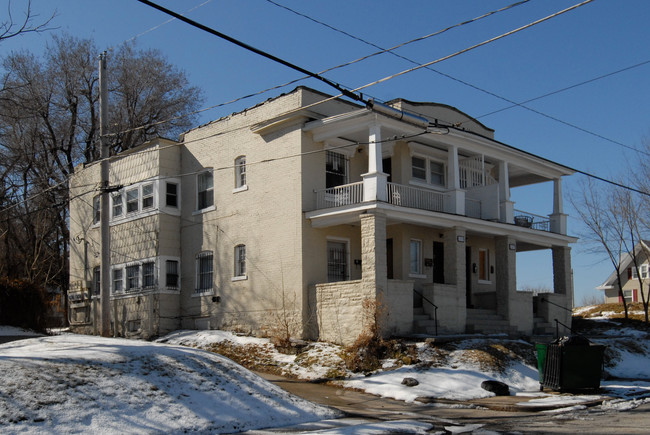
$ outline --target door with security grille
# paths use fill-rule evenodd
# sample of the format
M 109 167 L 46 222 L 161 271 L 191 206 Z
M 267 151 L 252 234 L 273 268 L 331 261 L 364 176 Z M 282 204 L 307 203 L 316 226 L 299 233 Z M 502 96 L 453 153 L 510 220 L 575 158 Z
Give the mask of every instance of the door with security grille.
M 347 244 L 343 242 L 327 241 L 327 260 L 328 282 L 344 281 L 348 279 L 347 248 Z

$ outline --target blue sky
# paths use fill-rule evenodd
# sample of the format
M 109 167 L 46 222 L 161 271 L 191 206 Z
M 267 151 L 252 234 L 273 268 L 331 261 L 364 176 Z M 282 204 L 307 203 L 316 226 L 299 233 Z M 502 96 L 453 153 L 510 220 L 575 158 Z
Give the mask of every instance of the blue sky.
M 511 105 L 485 91 L 513 101 L 524 101 L 650 60 L 650 2 L 643 0 L 598 0 L 523 31 L 432 66 L 454 79 L 423 69 L 363 90 L 366 95 L 382 101 L 400 97 L 415 101 L 434 101 L 455 106 L 496 130 L 495 139 L 571 167 L 612 179 L 630 176 L 630 164 L 639 157 L 613 141 L 638 149 L 650 135 L 650 63 L 526 104 L 543 115 L 517 106 L 489 116 L 481 116 Z M 41 54 L 52 33 L 66 32 L 76 37 L 92 37 L 100 50 L 109 49 L 137 36 L 137 48 L 159 48 L 169 62 L 184 70 L 192 83 L 205 91 L 205 108 L 300 78 L 301 74 L 178 21 L 166 22 L 169 17 L 135 0 L 32 0 L 32 9 L 44 19 L 57 10 L 50 33 L 28 35 L 4 41 L 0 46 L 0 55 L 23 48 Z M 264 0 L 158 0 L 160 4 L 219 31 L 313 71 L 320 71 L 378 51 L 366 44 Z M 357 37 L 386 48 L 434 32 L 515 3 L 515 0 L 470 0 L 340 1 L 276 0 L 280 4 Z M 580 2 L 555 0 L 531 0 L 523 4 L 425 40 L 402 47 L 396 52 L 420 63 L 433 61 L 547 16 Z M 352 89 L 412 67 L 408 62 L 387 53 L 357 64 L 330 72 L 326 77 Z M 574 282 L 577 306 L 609 275 L 611 268 L 604 254 L 590 254 L 582 243 L 573 246 Z M 518 259 L 518 286 L 552 287 L 550 251 L 541 255 L 519 254 Z M 515 208 L 545 215 L 552 211 L 552 184 L 545 184 L 524 191 L 512 190 Z M 201 114 L 201 124 L 253 105 L 296 86 L 291 86 Z M 582 175 L 575 175 L 564 181 L 565 195 L 578 188 Z M 568 232 L 579 237 L 584 230 L 579 221 L 570 216 Z M 300 83 L 333 94 L 329 87 L 311 78 Z M 12 0 L 14 14 L 19 14 L 27 0 Z M 0 22 L 6 15 L 8 0 L 0 0 Z M 566 212 L 573 213 L 565 197 Z

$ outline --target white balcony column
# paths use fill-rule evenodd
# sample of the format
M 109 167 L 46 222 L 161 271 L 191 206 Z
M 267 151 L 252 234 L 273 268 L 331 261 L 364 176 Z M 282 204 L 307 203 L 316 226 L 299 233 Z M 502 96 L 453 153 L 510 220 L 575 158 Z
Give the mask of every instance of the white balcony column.
M 450 146 L 448 150 L 447 173 L 447 185 L 448 191 L 445 200 L 444 211 L 450 213 L 465 215 L 465 191 L 460 188 L 460 174 L 458 152 L 458 148 L 455 146 Z
M 377 121 L 370 125 L 369 132 L 368 159 L 368 172 L 362 175 L 363 179 L 364 195 L 363 202 L 382 201 L 387 201 L 387 174 L 383 173 L 382 158 L 382 147 L 381 126 Z
M 567 233 L 567 215 L 563 211 L 562 185 L 561 178 L 554 179 L 553 213 L 549 216 L 550 220 L 550 226 L 551 232 L 566 235 Z
M 499 218 L 500 222 L 509 223 L 514 223 L 514 202 L 510 200 L 509 171 L 508 163 L 502 161 L 498 163 L 499 179 L 499 212 L 500 214 Z

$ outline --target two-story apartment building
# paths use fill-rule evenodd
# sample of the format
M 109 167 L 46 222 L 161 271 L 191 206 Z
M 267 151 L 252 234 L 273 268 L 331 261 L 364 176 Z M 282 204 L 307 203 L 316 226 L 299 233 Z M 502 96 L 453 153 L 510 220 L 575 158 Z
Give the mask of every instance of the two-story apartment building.
M 449 106 L 400 100 L 362 107 L 301 86 L 289 93 L 184 133 L 179 142 L 159 139 L 114 157 L 111 162 L 111 311 L 116 335 L 157 336 L 178 328 L 225 329 L 262 334 L 290 332 L 291 336 L 349 343 L 364 329 L 369 307 L 379 308 L 384 334 L 491 332 L 532 333 L 555 318 L 569 325 L 572 302 L 570 243 L 562 201 L 561 177 L 572 174 L 570 169 L 494 140 L 494 132 L 469 116 Z M 70 183 L 71 268 L 70 317 L 78 330 L 96 333 L 98 327 L 99 249 L 99 202 L 98 198 L 99 164 L 78 169 Z M 537 250 L 552 251 L 554 292 L 535 302 L 533 295 L 516 291 L 516 253 Z M 554 198 L 546 217 L 515 211 L 510 189 L 546 182 L 553 184 Z

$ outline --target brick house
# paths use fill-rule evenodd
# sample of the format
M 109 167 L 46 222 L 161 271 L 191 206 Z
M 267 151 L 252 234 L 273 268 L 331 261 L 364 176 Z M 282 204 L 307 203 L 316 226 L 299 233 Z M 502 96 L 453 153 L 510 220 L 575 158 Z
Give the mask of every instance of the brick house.
M 494 140 L 494 131 L 453 107 L 400 100 L 363 107 L 302 86 L 291 92 L 184 133 L 178 142 L 160 138 L 111 158 L 111 202 L 111 310 L 115 334 L 125 336 L 154 337 L 176 329 L 223 329 L 269 335 L 290 331 L 291 336 L 345 343 L 353 341 L 364 328 L 369 307 L 381 307 L 380 325 L 385 335 L 480 332 L 534 333 L 543 330 L 555 318 L 569 325 L 573 297 L 569 244 L 577 240 L 567 234 L 560 181 L 573 170 Z M 70 182 L 70 318 L 78 332 L 98 333 L 99 294 L 99 199 L 98 192 L 99 164 L 78 168 Z M 546 249 L 552 252 L 554 291 L 537 302 L 532 294 L 516 291 L 516 253 Z M 510 189 L 551 182 L 554 194 L 548 217 L 515 211 Z

